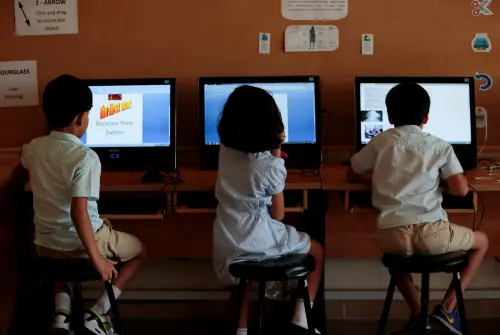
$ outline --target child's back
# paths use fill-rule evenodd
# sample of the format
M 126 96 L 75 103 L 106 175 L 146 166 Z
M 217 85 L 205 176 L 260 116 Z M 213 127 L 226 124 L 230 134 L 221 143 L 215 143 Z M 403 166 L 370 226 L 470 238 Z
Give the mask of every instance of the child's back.
M 422 131 L 420 127 L 412 125 L 407 125 L 388 130 L 372 139 L 368 144 L 369 148 L 362 154 L 354 156 L 352 163 L 358 170 L 363 170 L 365 166 L 373 166 L 373 193 L 372 200 L 375 207 L 380 210 L 379 223 L 379 229 L 385 229 L 405 225 L 442 220 L 447 220 L 446 212 L 441 208 L 442 195 L 439 189 L 440 178 L 447 179 L 453 175 L 463 173 L 462 168 L 453 151 L 452 146 L 441 139 Z
M 30 172 L 30 182 L 33 193 L 33 202 L 35 214 L 34 220 L 36 229 L 35 244 L 46 248 L 63 251 L 82 249 L 82 244 L 71 219 L 71 203 L 72 197 L 93 195 L 89 198 L 87 206 L 94 233 L 102 226 L 103 222 L 99 217 L 96 200 L 99 196 L 99 181 L 101 169 L 101 164 L 96 153 L 84 145 L 78 137 L 67 133 L 53 131 L 50 135 L 34 139 L 28 144 L 23 147 L 21 159 L 24 167 Z

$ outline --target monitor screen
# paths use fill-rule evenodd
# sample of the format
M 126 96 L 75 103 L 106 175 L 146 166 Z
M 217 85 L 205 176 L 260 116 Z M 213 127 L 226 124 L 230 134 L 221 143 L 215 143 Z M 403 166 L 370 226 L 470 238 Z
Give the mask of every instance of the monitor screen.
M 170 110 L 172 97 L 170 84 L 159 84 L 157 85 L 109 85 L 89 86 L 93 94 L 93 107 L 89 114 L 89 126 L 82 140 L 87 146 L 95 148 L 144 147 L 167 147 L 171 145 L 171 115 Z
M 470 91 L 470 84 L 467 82 L 443 83 L 418 83 L 428 92 L 431 101 L 429 117 L 428 123 L 424 125 L 423 130 L 444 140 L 451 144 L 462 145 L 472 144 L 471 105 L 472 101 Z M 361 82 L 359 85 L 358 107 L 359 105 L 358 118 L 358 122 L 360 122 L 359 140 L 362 145 L 367 144 L 371 138 L 388 129 L 393 127 L 390 123 L 388 117 L 385 99 L 390 89 L 399 83 L 379 83 Z
M 228 83 L 210 84 L 206 83 L 200 88 L 204 93 L 204 115 L 205 131 L 204 135 L 205 145 L 220 145 L 220 140 L 217 130 L 217 126 L 219 118 L 225 103 L 230 94 L 238 87 L 242 85 L 249 85 L 261 88 L 269 92 L 274 98 L 280 110 L 285 128 L 286 139 L 285 144 L 313 144 L 317 142 L 316 129 L 316 83 L 312 81 L 296 82 L 238 83 Z

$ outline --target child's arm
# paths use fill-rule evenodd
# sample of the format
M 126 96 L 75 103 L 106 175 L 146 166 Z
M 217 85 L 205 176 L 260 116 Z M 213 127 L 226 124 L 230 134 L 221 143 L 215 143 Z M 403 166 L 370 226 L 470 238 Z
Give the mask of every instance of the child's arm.
M 88 253 L 90 259 L 94 267 L 101 276 L 103 281 L 116 279 L 118 274 L 113 265 L 117 262 L 105 259 L 99 252 L 96 242 L 91 222 L 89 217 L 87 208 L 88 198 L 80 197 L 73 197 L 71 204 L 71 217 L 79 237 Z
M 103 280 L 117 279 L 117 272 L 113 265 L 117 263 L 106 259 L 99 253 L 97 246 L 91 220 L 88 214 L 88 200 L 97 201 L 99 197 L 101 166 L 99 159 L 94 152 L 88 152 L 82 158 L 80 162 L 77 166 L 73 178 L 71 190 L 71 218 L 81 241 L 86 250 L 93 265 L 100 274 Z
M 281 221 L 283 220 L 285 215 L 284 196 L 283 192 L 281 192 L 277 194 L 272 196 L 271 215 L 271 216 L 274 220 Z
M 351 167 L 348 168 L 346 177 L 349 182 L 359 182 L 364 180 L 366 176 L 373 172 L 374 167 L 376 159 L 376 153 L 372 143 L 373 139 L 360 151 L 354 155 L 351 159 Z
M 445 162 L 441 169 L 441 177 L 446 183 L 444 190 L 448 193 L 452 195 L 459 196 L 465 196 L 469 192 L 469 188 L 467 179 L 463 173 L 463 169 L 455 154 L 453 149 L 450 144 L 445 150 Z

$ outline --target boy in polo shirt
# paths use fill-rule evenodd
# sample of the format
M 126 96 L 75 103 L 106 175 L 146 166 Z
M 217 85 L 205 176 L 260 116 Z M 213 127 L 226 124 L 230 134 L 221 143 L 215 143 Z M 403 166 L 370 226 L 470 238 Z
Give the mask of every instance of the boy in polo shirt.
M 84 145 L 80 139 L 88 128 L 88 113 L 92 107 L 92 92 L 81 80 L 69 75 L 63 75 L 50 82 L 45 89 L 43 96 L 43 109 L 48 122 L 53 130 L 50 135 L 34 139 L 22 148 L 21 159 L 23 167 L 28 170 L 33 196 L 36 249 L 39 257 L 52 258 L 89 258 L 92 264 L 101 276 L 103 281 L 114 280 L 113 290 L 117 298 L 125 286 L 136 273 L 146 254 L 144 245 L 134 236 L 113 230 L 109 221 L 100 218 L 97 207 L 100 185 L 101 163 L 96 153 Z M 70 288 L 67 284 L 58 283 L 55 288 L 56 311 L 53 318 L 54 334 L 68 334 L 71 309 Z M 85 326 L 92 333 L 102 335 L 109 331 L 109 319 L 106 314 L 110 308 L 109 296 L 104 292 L 93 307 L 85 313 Z M 125 262 L 119 275 L 113 266 L 116 262 L 109 260 L 116 257 Z
M 347 178 L 352 181 L 360 178 L 360 176 L 373 173 L 372 184 L 372 203 L 380 212 L 378 220 L 378 245 L 383 254 L 400 254 L 404 255 L 421 254 L 428 255 L 441 254 L 460 250 L 471 251 L 468 267 L 461 272 L 462 289 L 466 288 L 476 273 L 488 248 L 488 237 L 483 233 L 450 223 L 446 213 L 441 206 L 442 198 L 440 184 L 450 195 L 465 196 L 469 190 L 468 184 L 460 164 L 450 144 L 434 136 L 422 131 L 423 125 L 427 123 L 429 118 L 430 98 L 426 90 L 417 84 L 401 84 L 391 89 L 386 98 L 387 111 L 390 121 L 395 127 L 373 138 L 360 152 L 353 156 Z M 418 325 L 420 310 L 420 300 L 410 274 L 391 270 L 391 275 L 411 309 L 411 316 L 405 330 L 415 329 Z M 441 304 L 435 307 L 431 317 L 444 325 L 456 334 L 461 334 L 460 319 L 456 310 L 456 295 L 451 285 Z

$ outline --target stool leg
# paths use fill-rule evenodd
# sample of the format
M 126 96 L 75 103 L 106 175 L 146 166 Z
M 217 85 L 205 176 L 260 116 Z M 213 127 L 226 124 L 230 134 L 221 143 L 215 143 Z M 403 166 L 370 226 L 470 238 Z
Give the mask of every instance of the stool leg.
M 82 290 L 82 286 L 80 282 L 76 282 L 78 283 L 74 283 L 73 302 L 73 306 L 72 321 L 75 332 L 76 335 L 83 334 L 85 329 L 84 322 L 84 304 Z
M 112 312 L 114 317 L 113 322 L 114 331 L 118 334 L 120 335 L 124 335 L 122 318 L 121 317 L 116 299 L 114 293 L 111 282 L 109 281 L 105 281 L 105 288 L 107 292 L 111 307 Z
M 258 311 L 257 315 L 259 315 L 259 335 L 262 335 L 263 328 L 264 308 L 265 297 L 266 281 L 261 281 L 259 282 L 258 291 Z
M 458 311 L 459 313 L 461 326 L 463 335 L 468 335 L 469 333 L 468 328 L 468 324 L 466 316 L 465 306 L 464 302 L 463 293 L 461 287 L 460 274 L 457 272 L 453 272 L 453 278 L 454 286 L 456 294 Z
M 429 291 L 430 273 L 422 273 L 422 277 L 421 298 L 421 304 L 420 323 L 419 327 L 420 329 L 419 333 L 423 335 L 427 333 L 427 323 L 428 309 Z
M 392 302 L 394 293 L 396 286 L 395 282 L 392 277 L 391 277 L 385 300 L 383 309 L 381 317 L 379 321 L 378 329 L 377 331 L 377 335 L 382 335 L 384 334 L 388 319 Z
M 246 279 L 240 279 L 237 287 L 236 300 L 236 308 L 234 318 L 234 332 L 230 335 L 232 335 L 236 334 L 239 327 L 239 321 L 241 314 L 245 293 L 247 283 Z
M 298 285 L 297 289 L 300 295 L 301 294 L 302 294 L 304 305 L 306 316 L 308 327 L 308 334 L 310 335 L 314 335 L 315 333 L 315 328 L 313 319 L 312 314 L 310 298 L 306 278 L 303 278 L 298 280 Z

